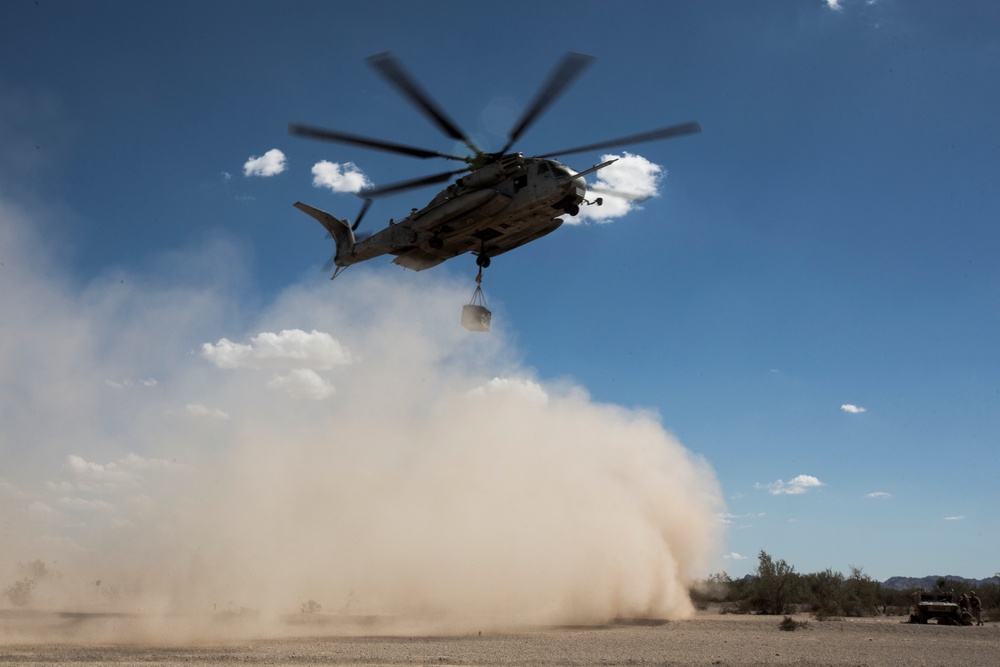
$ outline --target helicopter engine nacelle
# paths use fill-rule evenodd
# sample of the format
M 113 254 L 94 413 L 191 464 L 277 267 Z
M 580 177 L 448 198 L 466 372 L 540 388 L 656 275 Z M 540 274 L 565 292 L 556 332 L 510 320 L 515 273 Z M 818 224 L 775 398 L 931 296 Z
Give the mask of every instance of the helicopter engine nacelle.
M 481 168 L 457 181 L 460 186 L 472 189 L 479 189 L 493 186 L 505 180 L 511 172 L 523 166 L 523 157 L 521 153 L 514 153 L 502 157 L 498 160 Z
M 459 185 L 466 188 L 476 190 L 492 186 L 497 184 L 504 180 L 505 176 L 504 170 L 501 164 L 497 162 L 486 166 L 458 180 Z

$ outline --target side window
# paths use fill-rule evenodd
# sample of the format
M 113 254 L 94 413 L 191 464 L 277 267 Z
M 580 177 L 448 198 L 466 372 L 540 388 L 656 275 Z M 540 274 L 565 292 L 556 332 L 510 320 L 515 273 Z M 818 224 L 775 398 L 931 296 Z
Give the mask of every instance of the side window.
M 519 191 L 527 185 L 527 174 L 521 174 L 514 179 L 514 184 L 515 192 Z

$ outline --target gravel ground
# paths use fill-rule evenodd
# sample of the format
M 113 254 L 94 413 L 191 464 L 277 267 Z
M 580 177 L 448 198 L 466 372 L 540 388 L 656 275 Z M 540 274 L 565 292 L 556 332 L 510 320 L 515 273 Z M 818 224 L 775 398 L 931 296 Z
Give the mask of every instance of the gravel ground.
M 686 621 L 621 623 L 597 627 L 526 628 L 515 632 L 477 631 L 435 636 L 386 636 L 387 627 L 372 619 L 348 625 L 337 619 L 316 623 L 283 623 L 292 632 L 317 635 L 280 639 L 228 638 L 188 640 L 139 639 L 135 633 L 136 616 L 108 614 L 38 614 L 30 616 L 0 613 L 0 664 L 127 665 L 206 665 L 229 664 L 293 665 L 332 664 L 357 665 L 789 665 L 883 666 L 1000 665 L 1000 626 L 966 627 L 904 624 L 900 618 L 815 621 L 803 616 L 794 617 L 808 624 L 793 632 L 779 630 L 780 617 L 721 615 L 704 612 Z M 232 626 L 230 635 L 253 631 Z

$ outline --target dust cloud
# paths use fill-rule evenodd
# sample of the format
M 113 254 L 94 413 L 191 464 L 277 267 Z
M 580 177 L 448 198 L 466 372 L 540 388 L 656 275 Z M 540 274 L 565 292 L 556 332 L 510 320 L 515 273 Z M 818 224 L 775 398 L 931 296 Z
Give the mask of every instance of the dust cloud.
M 23 213 L 7 201 L 0 204 L 0 414 L 4 422 L 0 440 L 0 641 L 13 638 L 16 619 L 49 612 L 61 628 L 78 613 L 109 627 L 133 627 L 118 640 L 156 636 L 197 637 L 249 624 L 255 633 L 281 633 L 315 620 L 327 630 L 395 619 L 407 632 L 521 624 L 603 623 L 615 618 L 679 618 L 691 613 L 687 582 L 707 572 L 720 538 L 721 495 L 713 470 L 668 434 L 654 413 L 595 402 L 580 385 L 536 378 L 501 327 L 488 335 L 469 334 L 458 325 L 459 306 L 469 296 L 444 276 L 359 269 L 332 286 L 311 274 L 260 308 L 240 288 L 248 258 L 221 238 L 159 258 L 141 275 L 113 270 L 81 288 L 59 269 Z

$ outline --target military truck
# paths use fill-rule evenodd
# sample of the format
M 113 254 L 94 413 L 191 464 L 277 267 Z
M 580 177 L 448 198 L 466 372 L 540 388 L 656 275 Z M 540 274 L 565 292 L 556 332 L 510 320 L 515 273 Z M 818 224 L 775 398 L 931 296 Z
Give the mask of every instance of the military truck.
M 972 625 L 972 617 L 967 610 L 962 610 L 959 605 L 953 601 L 953 594 L 944 592 L 936 593 L 922 592 L 914 595 L 914 603 L 911 609 L 909 623 L 927 624 L 930 619 L 935 619 L 938 625 Z

